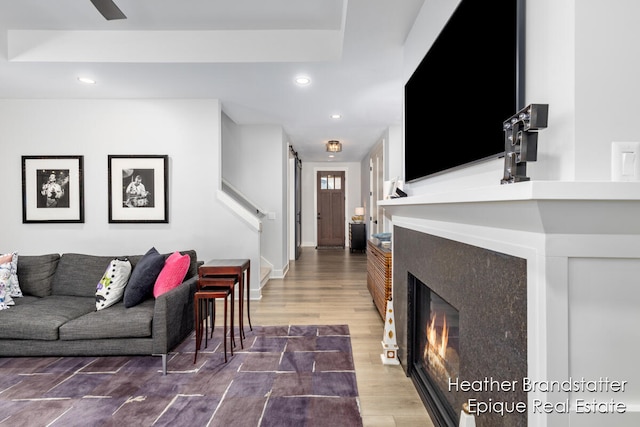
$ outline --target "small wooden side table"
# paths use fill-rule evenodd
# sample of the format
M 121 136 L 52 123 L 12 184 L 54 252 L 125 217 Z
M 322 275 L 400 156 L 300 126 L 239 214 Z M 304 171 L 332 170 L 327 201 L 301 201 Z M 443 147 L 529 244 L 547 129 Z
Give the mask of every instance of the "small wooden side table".
M 233 304 L 235 292 L 235 286 L 237 283 L 237 276 L 233 275 L 234 276 L 223 277 L 219 276 L 213 277 L 198 278 L 197 283 L 197 293 L 203 291 L 219 291 L 226 290 L 231 296 L 230 324 L 231 328 L 231 340 L 232 346 L 235 346 L 234 327 L 234 304 Z M 225 326 L 226 324 L 226 310 L 227 302 L 225 299 Z M 243 349 L 242 339 L 242 335 L 240 335 L 241 345 Z M 213 328 L 211 331 L 211 336 L 213 336 Z
M 230 288 L 220 288 L 218 289 L 210 288 L 208 289 L 195 291 L 194 300 L 195 332 L 196 330 L 194 364 L 197 362 L 197 354 L 200 349 L 203 333 L 205 337 L 205 348 L 207 347 L 208 337 L 207 331 L 208 327 L 209 319 L 211 320 L 211 334 L 213 337 L 213 332 L 215 325 L 215 300 L 218 298 L 224 298 L 224 321 L 222 338 L 224 350 L 224 356 L 225 364 L 227 361 L 227 346 L 226 342 L 227 338 L 227 312 L 228 300 L 231 293 Z M 231 309 L 231 335 L 230 340 L 231 354 L 233 357 L 233 304 Z M 211 312 L 208 307 L 212 307 Z
M 228 277 L 233 276 L 237 276 L 239 292 L 239 324 L 241 340 L 241 346 L 244 333 L 244 314 L 245 286 L 247 296 L 246 298 L 247 314 L 250 330 L 252 330 L 250 315 L 250 259 L 213 259 L 206 262 L 198 268 L 199 279 L 203 280 Z M 232 294 L 232 305 L 234 296 Z

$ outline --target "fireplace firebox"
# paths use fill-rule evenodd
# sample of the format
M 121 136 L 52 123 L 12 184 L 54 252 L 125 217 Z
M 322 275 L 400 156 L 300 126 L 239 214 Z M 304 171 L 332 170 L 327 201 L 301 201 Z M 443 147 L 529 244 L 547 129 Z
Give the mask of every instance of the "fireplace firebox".
M 410 344 L 409 349 L 409 373 L 420 394 L 425 405 L 431 408 L 431 413 L 439 414 L 438 424 L 448 426 L 457 426 L 458 418 L 453 408 L 457 403 L 451 393 L 446 393 L 450 378 L 459 378 L 460 362 L 459 335 L 459 311 L 409 272 L 408 277 L 409 292 L 410 320 L 411 331 L 409 333 Z
M 487 387 L 476 389 L 464 389 L 455 385 L 466 382 L 503 381 L 520 384 L 527 373 L 527 263 L 524 259 L 394 225 L 393 296 L 399 361 L 417 389 L 436 426 L 442 427 L 457 426 L 464 404 L 498 402 L 507 404 L 527 402 L 527 395 L 520 386 L 510 390 Z M 477 427 L 491 427 L 496 426 L 523 427 L 527 425 L 527 413 L 490 413 L 474 414 Z

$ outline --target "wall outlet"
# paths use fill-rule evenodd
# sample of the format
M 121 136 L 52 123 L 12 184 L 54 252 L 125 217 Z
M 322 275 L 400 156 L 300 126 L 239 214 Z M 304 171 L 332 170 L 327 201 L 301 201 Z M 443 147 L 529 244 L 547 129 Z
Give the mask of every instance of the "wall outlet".
M 640 181 L 640 142 L 612 142 L 611 161 L 611 177 L 612 181 Z

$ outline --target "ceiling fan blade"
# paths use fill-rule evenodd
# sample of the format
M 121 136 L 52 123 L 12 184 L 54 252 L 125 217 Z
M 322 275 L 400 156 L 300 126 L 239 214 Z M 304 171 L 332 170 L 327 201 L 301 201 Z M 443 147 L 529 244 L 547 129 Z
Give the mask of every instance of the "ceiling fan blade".
M 96 8 L 107 20 L 126 19 L 126 17 L 124 14 L 112 0 L 90 0 Z

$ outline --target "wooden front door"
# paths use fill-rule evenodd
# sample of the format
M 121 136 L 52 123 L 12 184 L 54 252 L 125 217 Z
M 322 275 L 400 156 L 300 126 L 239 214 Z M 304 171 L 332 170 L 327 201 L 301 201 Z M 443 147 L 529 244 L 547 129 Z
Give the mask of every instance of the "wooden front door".
M 317 247 L 340 247 L 344 248 L 345 244 L 345 172 L 319 171 L 317 175 Z

